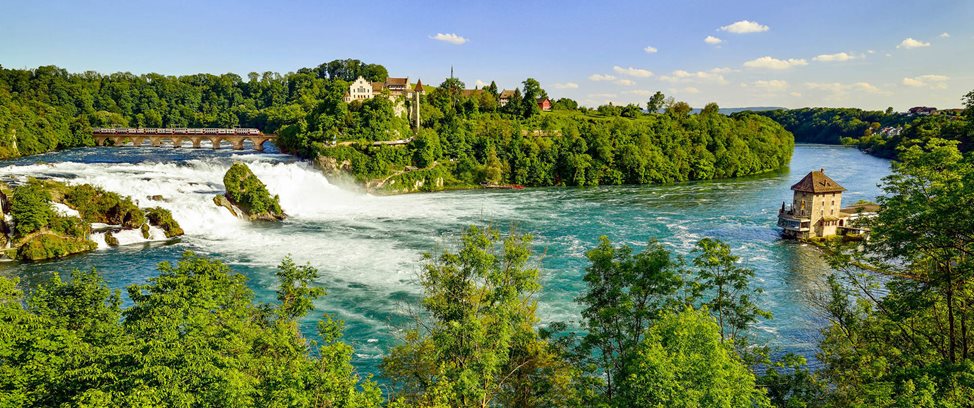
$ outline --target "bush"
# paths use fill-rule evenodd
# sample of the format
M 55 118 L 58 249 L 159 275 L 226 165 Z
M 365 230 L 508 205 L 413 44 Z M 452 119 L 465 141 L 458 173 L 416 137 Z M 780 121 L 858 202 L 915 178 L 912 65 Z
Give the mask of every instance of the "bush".
M 21 260 L 32 261 L 61 258 L 69 255 L 92 250 L 97 248 L 97 244 L 84 238 L 65 237 L 52 234 L 41 234 L 24 243 L 17 251 L 17 258 Z

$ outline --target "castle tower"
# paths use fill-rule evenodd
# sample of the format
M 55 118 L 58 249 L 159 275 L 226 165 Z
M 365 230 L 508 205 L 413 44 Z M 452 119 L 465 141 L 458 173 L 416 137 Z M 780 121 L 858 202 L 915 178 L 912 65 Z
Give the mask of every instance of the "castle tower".
M 418 79 L 413 91 L 414 99 L 413 104 L 412 114 L 414 121 L 415 130 L 419 130 L 421 126 L 420 109 L 420 96 L 424 93 L 424 89 L 422 84 L 421 79 Z

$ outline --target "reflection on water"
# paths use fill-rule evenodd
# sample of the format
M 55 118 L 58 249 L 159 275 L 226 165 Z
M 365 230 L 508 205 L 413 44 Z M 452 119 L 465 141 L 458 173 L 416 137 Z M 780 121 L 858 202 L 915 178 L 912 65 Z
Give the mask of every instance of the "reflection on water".
M 765 291 L 759 302 L 774 313 L 774 319 L 758 326 L 760 337 L 784 349 L 811 356 L 823 321 L 810 304 L 829 268 L 815 248 L 779 239 L 775 223 L 782 200 L 790 200 L 790 186 L 811 170 L 824 167 L 830 176 L 847 188 L 845 203 L 878 196 L 878 183 L 889 171 L 889 163 L 849 148 L 834 146 L 798 145 L 790 169 L 742 179 L 687 183 L 678 185 L 464 191 L 384 197 L 367 196 L 337 188 L 311 166 L 283 155 L 141 148 L 72 150 L 2 163 L 0 178 L 47 177 L 92 184 L 139 199 L 159 193 L 188 234 L 179 243 L 108 249 L 49 263 L 0 266 L 0 274 L 18 276 L 30 287 L 56 271 L 96 268 L 115 289 L 142 282 L 155 275 L 155 263 L 176 260 L 182 251 L 191 250 L 219 257 L 247 276 L 260 301 L 272 301 L 275 286 L 274 267 L 287 254 L 320 270 L 319 283 L 328 289 L 328 295 L 317 303 L 318 309 L 346 321 L 346 338 L 356 349 L 355 363 L 364 370 L 374 372 L 379 359 L 395 340 L 395 332 L 403 320 L 403 303 L 416 303 L 418 289 L 415 280 L 420 254 L 449 244 L 465 225 L 489 223 L 505 228 L 511 225 L 534 235 L 537 252 L 544 254 L 539 313 L 544 321 L 577 321 L 580 308 L 574 301 L 584 287 L 585 251 L 595 245 L 600 235 L 606 235 L 615 242 L 641 246 L 652 238 L 685 255 L 699 238 L 712 237 L 727 241 L 746 264 L 756 270 L 757 282 Z M 223 191 L 222 175 L 234 160 L 245 161 L 280 199 L 291 218 L 279 225 L 242 223 L 211 203 L 212 196 Z M 314 315 L 302 325 L 308 335 L 315 331 Z

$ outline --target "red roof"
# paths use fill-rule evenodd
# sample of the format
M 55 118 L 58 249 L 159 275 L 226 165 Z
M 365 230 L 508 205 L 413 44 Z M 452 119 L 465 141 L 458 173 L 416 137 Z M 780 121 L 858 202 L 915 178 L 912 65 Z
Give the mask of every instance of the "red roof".
M 415 85 L 414 91 L 423 91 L 424 89 L 421 80 L 422 79 L 418 80 L 417 79 L 416 87 Z
M 792 186 L 791 189 L 795 191 L 807 192 L 815 194 L 818 193 L 832 193 L 845 191 L 845 188 L 824 174 L 824 169 L 820 169 L 822 170 L 809 172 L 802 180 Z

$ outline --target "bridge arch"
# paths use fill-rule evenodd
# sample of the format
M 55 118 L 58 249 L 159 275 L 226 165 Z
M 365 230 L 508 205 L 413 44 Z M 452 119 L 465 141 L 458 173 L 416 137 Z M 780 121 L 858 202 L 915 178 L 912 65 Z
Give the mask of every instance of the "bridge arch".
M 189 147 L 197 148 L 208 147 L 215 149 L 228 148 L 236 150 L 249 149 L 260 151 L 265 150 L 265 142 L 276 140 L 276 135 L 262 133 L 257 129 L 179 129 L 171 128 L 161 129 L 147 128 L 95 128 L 91 133 L 96 146 L 126 146 L 130 141 L 132 146 L 140 147 L 150 145 L 154 147 L 171 146 L 172 148 Z

